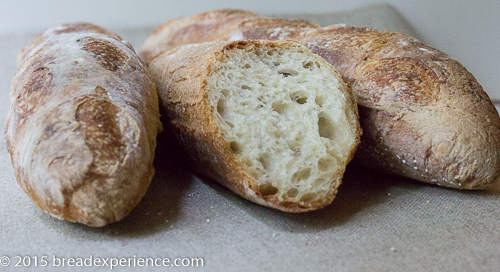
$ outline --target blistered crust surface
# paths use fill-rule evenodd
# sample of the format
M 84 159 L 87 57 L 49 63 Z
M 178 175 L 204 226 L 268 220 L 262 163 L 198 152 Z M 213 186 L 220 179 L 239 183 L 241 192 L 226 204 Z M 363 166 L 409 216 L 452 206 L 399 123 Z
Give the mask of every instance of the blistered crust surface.
M 155 87 L 144 66 L 129 46 L 118 41 L 116 35 L 109 36 L 94 32 L 88 25 L 67 25 L 60 30 L 48 31 L 27 48 L 32 48 L 20 61 L 20 65 L 12 84 L 11 99 L 5 134 L 18 182 L 38 206 L 60 218 L 93 226 L 102 226 L 119 220 L 126 216 L 144 195 L 154 172 L 152 165 L 157 133 L 161 128 Z

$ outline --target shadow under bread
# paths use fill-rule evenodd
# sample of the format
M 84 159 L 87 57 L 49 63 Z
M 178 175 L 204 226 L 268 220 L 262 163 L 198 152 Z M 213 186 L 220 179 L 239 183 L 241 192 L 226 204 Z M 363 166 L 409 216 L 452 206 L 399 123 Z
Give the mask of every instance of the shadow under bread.
M 290 232 L 315 232 L 347 223 L 353 216 L 365 209 L 375 206 L 388 200 L 388 193 L 392 188 L 397 187 L 403 188 L 400 193 L 405 192 L 410 193 L 411 191 L 419 188 L 419 184 L 415 181 L 408 179 L 389 175 L 356 165 L 351 164 L 348 167 L 343 179 L 342 185 L 339 188 L 337 195 L 332 203 L 324 208 L 310 212 L 300 213 L 288 213 L 256 204 L 240 197 L 218 183 L 207 178 L 199 176 L 200 180 L 233 205 L 243 210 L 248 214 L 275 229 Z

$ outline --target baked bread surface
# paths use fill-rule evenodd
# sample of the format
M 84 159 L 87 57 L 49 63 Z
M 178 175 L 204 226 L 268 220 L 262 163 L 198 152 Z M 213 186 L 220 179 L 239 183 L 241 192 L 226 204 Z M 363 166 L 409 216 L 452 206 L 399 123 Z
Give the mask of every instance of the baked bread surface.
M 444 53 L 417 40 L 399 33 L 342 25 L 323 27 L 302 21 L 294 21 L 266 18 L 250 12 L 234 10 L 218 10 L 167 21 L 145 41 L 140 55 L 149 63 L 157 54 L 184 44 L 212 41 L 258 39 L 275 40 L 292 40 L 303 44 L 333 65 L 352 88 L 359 107 L 361 125 L 364 132 L 355 161 L 379 170 L 429 183 L 460 189 L 485 189 L 500 180 L 500 118 L 492 102 L 472 74 L 458 62 Z M 198 31 L 188 32 L 194 25 Z
M 12 82 L 9 110 L 5 127 L 5 135 L 18 183 L 38 206 L 56 217 L 94 227 L 99 227 L 120 220 L 130 213 L 145 193 L 154 174 L 153 161 L 156 136 L 161 127 L 156 89 L 145 67 L 128 43 L 124 42 L 115 34 L 94 25 L 77 23 L 65 25 L 48 30 L 36 37 L 33 43 L 19 54 L 18 70 Z

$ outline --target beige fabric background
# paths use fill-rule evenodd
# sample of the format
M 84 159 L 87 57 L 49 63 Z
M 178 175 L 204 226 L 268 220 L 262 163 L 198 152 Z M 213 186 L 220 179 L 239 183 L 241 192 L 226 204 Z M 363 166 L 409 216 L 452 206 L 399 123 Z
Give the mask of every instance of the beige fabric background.
M 333 204 L 324 209 L 306 214 L 288 214 L 260 206 L 240 198 L 218 184 L 192 175 L 179 161 L 180 154 L 163 142 L 157 150 L 156 175 L 147 194 L 131 215 L 121 222 L 97 229 L 57 220 L 37 208 L 17 184 L 6 147 L 4 137 L 0 137 L 0 258 L 7 255 L 12 260 L 8 267 L 0 267 L 0 271 L 24 271 L 23 267 L 14 267 L 16 256 L 47 256 L 49 266 L 28 269 L 31 271 L 54 271 L 52 264 L 53 256 L 69 258 L 106 257 L 128 258 L 135 257 L 203 257 L 205 266 L 196 268 L 131 268 L 119 267 L 112 270 L 149 271 L 397 271 L 500 271 L 500 186 L 487 191 L 469 192 L 441 188 L 383 174 L 350 164 L 338 195 Z M 339 14 L 302 15 L 294 17 L 310 19 L 321 24 L 342 23 L 399 31 L 419 37 L 398 13 L 388 6 L 374 6 Z M 16 52 L 33 39 L 35 32 L 0 37 L 0 122 L 4 124 L 9 100 L 10 82 L 15 72 Z M 114 29 L 137 48 L 153 29 Z M 83 267 L 71 269 L 67 267 L 55 271 L 106 271 L 110 268 Z

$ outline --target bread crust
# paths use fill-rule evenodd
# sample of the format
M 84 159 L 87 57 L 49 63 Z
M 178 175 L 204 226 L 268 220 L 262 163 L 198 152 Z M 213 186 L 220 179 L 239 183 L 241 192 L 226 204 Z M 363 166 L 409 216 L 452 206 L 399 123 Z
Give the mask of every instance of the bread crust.
M 341 25 L 334 25 L 323 28 L 313 24 L 260 17 L 244 11 L 231 11 L 232 16 L 239 14 L 238 21 L 227 21 L 225 17 L 229 10 L 218 10 L 183 18 L 182 21 L 170 20 L 148 38 L 140 51 L 148 63 L 156 54 L 187 43 L 228 40 L 261 39 L 274 40 L 292 40 L 303 44 L 332 64 L 352 88 L 358 103 L 364 133 L 355 160 L 370 167 L 425 182 L 460 189 L 484 189 L 500 181 L 500 118 L 493 104 L 473 75 L 455 60 L 438 50 L 400 33 Z M 154 38 L 167 29 L 176 35 L 162 35 L 161 39 L 170 40 L 168 46 L 155 42 Z M 197 32 L 185 32 L 194 24 L 201 30 Z M 215 18 L 208 22 L 200 21 L 200 17 Z M 177 39 L 180 33 L 184 34 L 183 39 Z
M 165 109 L 174 132 L 191 159 L 195 170 L 201 174 L 219 182 L 237 194 L 256 203 L 288 212 L 304 212 L 321 208 L 332 202 L 340 185 L 346 165 L 353 157 L 360 140 L 361 129 L 358 122 L 356 122 L 356 131 L 354 143 L 344 164 L 334 175 L 335 179 L 332 183 L 332 187 L 323 198 L 313 201 L 287 201 L 281 200 L 275 195 L 266 195 L 260 192 L 256 179 L 230 149 L 221 128 L 216 119 L 216 110 L 210 105 L 207 88 L 207 83 L 212 71 L 212 66 L 222 58 L 227 50 L 231 50 L 236 47 L 240 48 L 273 47 L 293 47 L 301 49 L 312 54 L 308 49 L 295 42 L 283 41 L 274 42 L 268 41 L 237 41 L 233 42 L 204 43 L 196 46 L 185 46 L 166 52 L 155 59 L 150 65 L 151 76 L 156 80 L 160 100 Z M 347 108 L 352 109 L 356 121 L 358 115 L 354 98 L 349 88 L 346 88 Z M 324 67 L 328 66 L 334 71 L 328 63 L 324 62 Z
M 161 129 L 156 89 L 145 66 L 129 45 L 121 41 L 118 35 L 91 24 L 68 24 L 47 31 L 37 36 L 33 42 L 19 54 L 18 70 L 12 82 L 10 105 L 5 128 L 5 135 L 18 183 L 38 206 L 56 217 L 94 227 L 99 227 L 120 220 L 130 213 L 145 193 L 154 174 L 153 161 L 156 135 Z

